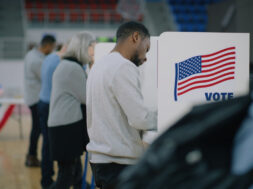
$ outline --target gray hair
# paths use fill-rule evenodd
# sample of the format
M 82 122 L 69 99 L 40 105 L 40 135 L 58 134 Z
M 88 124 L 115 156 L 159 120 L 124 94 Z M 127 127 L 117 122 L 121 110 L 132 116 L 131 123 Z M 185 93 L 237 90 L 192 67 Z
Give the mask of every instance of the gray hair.
M 63 58 L 70 57 L 75 58 L 84 65 L 84 64 L 88 64 L 91 60 L 91 59 L 88 54 L 88 49 L 91 44 L 95 42 L 95 37 L 91 34 L 87 32 L 81 32 L 79 33 L 78 33 L 72 37 L 69 43 L 66 51 L 63 56 Z

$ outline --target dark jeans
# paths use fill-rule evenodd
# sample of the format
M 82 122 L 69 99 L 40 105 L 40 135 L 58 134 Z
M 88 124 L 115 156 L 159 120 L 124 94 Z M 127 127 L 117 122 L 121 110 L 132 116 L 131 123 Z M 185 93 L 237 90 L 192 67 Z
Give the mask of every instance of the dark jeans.
M 53 166 L 53 162 L 50 158 L 49 149 L 48 128 L 47 124 L 49 112 L 49 104 L 39 101 L 38 107 L 40 120 L 40 125 L 43 137 L 42 153 L 41 170 L 42 174 L 41 185 L 44 187 L 48 186 L 53 183 L 52 176 L 54 175 Z
M 96 186 L 102 189 L 114 189 L 116 185 L 117 178 L 122 171 L 129 165 L 125 165 L 113 163 L 99 163 L 93 164 L 95 163 L 90 163 L 95 180 Z
M 56 186 L 55 189 L 69 189 L 73 184 L 74 188 L 75 189 L 81 189 L 82 185 L 82 166 L 80 157 L 72 160 L 66 161 L 57 161 L 58 163 L 58 167 L 59 169 L 57 178 L 56 182 Z
M 35 105 L 29 106 L 29 107 L 31 111 L 32 129 L 31 127 L 30 137 L 29 146 L 28 155 L 38 156 L 37 155 L 37 147 L 38 141 L 41 131 L 39 123 L 38 109 L 38 104 L 33 104 Z

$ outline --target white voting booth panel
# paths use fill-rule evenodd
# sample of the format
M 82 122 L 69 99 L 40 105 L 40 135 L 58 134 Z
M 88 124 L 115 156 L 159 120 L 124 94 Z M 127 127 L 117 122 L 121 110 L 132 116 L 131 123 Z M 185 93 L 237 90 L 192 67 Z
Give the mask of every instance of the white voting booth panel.
M 145 102 L 146 106 L 153 110 L 157 110 L 157 93 L 158 89 L 157 72 L 157 62 L 158 56 L 157 52 L 158 44 L 158 37 L 151 37 L 151 44 L 149 52 L 147 54 L 147 62 L 146 62 L 141 66 L 140 66 L 142 86 L 142 91 L 144 99 L 144 104 Z
M 249 89 L 249 34 L 235 33 L 214 33 L 166 32 L 159 37 L 158 44 L 158 95 L 158 127 L 160 132 L 169 127 L 191 109 L 193 105 L 229 99 L 241 95 L 248 93 Z
M 23 72 L 24 64 L 22 60 L 4 60 L 0 61 L 0 83 L 3 89 L 3 95 L 0 96 L 0 103 L 9 103 L 10 101 L 13 103 L 23 103 L 23 98 L 24 84 L 23 77 L 24 79 Z
M 111 50 L 115 47 L 115 43 L 111 42 L 104 42 L 96 44 L 95 48 L 95 52 L 94 56 L 95 62 L 97 61 L 104 56 L 110 53 Z

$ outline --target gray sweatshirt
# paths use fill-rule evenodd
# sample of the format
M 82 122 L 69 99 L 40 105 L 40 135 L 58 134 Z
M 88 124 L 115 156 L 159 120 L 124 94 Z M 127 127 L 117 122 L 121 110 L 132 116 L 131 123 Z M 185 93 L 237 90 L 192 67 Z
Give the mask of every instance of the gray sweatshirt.
M 87 125 L 90 141 L 87 146 L 87 148 L 90 153 L 90 161 L 93 163 L 110 163 L 112 162 L 122 164 L 134 164 L 142 154 L 144 150 L 141 131 L 150 130 L 155 130 L 157 127 L 157 114 L 148 110 L 145 106 L 141 92 L 140 77 L 138 68 L 131 62 L 123 57 L 118 52 L 113 52 L 106 56 L 94 64 L 89 74 L 87 85 Z
M 63 59 L 58 66 L 55 71 L 53 75 L 52 87 L 52 91 L 50 101 L 50 108 L 48 122 L 48 127 L 52 127 L 64 125 L 76 122 L 83 118 L 80 106 L 82 104 L 86 104 L 86 74 L 82 67 L 76 63 L 72 62 L 73 61 Z
M 24 88 L 25 86 L 24 93 L 24 97 L 25 103 L 29 106 L 36 104 L 39 100 L 39 95 L 41 84 L 41 76 L 40 78 L 41 66 L 43 61 L 45 57 L 46 56 L 42 53 L 36 48 L 35 48 L 30 51 L 27 54 L 25 58 L 24 71 Z

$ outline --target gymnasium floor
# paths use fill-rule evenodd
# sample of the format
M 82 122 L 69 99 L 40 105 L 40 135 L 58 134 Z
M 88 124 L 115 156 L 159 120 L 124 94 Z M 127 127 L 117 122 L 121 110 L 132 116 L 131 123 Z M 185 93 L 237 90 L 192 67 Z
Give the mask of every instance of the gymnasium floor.
M 40 168 L 29 168 L 25 167 L 24 162 L 28 147 L 28 140 L 31 124 L 30 116 L 27 112 L 22 115 L 23 132 L 24 137 L 20 140 L 19 131 L 19 125 L 17 121 L 17 114 L 14 112 L 4 127 L 0 132 L 0 189 L 41 189 L 40 182 L 41 173 L 40 172 Z M 39 155 L 39 159 L 41 159 L 41 145 L 42 137 L 40 137 L 38 153 Z M 87 179 L 90 183 L 90 170 L 89 168 Z M 55 162 L 54 165 L 56 172 L 57 170 L 57 166 Z M 82 156 L 82 160 L 84 160 L 84 156 Z M 55 174 L 54 178 L 55 180 L 56 176 Z

